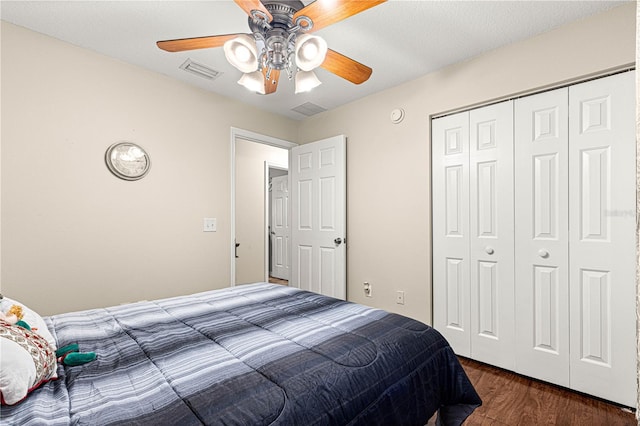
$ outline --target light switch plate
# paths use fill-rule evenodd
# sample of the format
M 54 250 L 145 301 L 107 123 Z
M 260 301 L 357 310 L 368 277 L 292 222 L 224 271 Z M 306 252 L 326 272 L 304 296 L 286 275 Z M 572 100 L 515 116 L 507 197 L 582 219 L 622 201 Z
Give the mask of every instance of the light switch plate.
M 204 218 L 203 223 L 203 231 L 206 232 L 216 232 L 217 230 L 217 222 L 216 218 Z

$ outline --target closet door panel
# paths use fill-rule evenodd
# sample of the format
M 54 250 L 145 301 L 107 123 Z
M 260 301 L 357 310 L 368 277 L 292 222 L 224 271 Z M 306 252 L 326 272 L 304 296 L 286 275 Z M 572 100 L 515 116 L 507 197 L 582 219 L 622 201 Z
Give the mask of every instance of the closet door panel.
M 465 112 L 432 120 L 432 155 L 433 231 L 433 257 L 434 327 L 443 334 L 457 354 L 470 357 L 469 274 L 469 147 L 469 113 Z
M 515 103 L 515 261 L 516 278 L 515 282 L 516 326 L 516 370 L 523 374 L 569 387 L 569 307 L 568 260 L 568 89 L 564 88 L 519 99 Z
M 570 223 L 570 313 L 571 353 L 570 362 L 571 388 L 633 407 L 636 400 L 635 252 L 635 214 L 636 198 L 635 175 L 635 73 L 629 72 L 573 86 L 569 89 L 570 139 L 569 151 Z
M 514 339 L 514 265 L 513 160 L 513 102 L 509 101 L 471 111 L 469 120 L 470 182 L 470 201 L 471 291 L 470 295 L 471 329 L 471 358 L 512 370 L 515 366 Z

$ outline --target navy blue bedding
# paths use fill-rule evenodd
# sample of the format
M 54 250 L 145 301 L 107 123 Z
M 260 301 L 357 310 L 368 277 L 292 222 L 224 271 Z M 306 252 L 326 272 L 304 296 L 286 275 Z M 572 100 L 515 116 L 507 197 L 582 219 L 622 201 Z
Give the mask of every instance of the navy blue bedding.
M 254 284 L 167 299 L 51 316 L 45 319 L 59 346 L 78 342 L 81 351 L 95 351 L 98 359 L 82 366 L 58 366 L 59 379 L 45 384 L 16 406 L 3 406 L 0 415 L 1 424 L 177 425 L 424 425 L 437 411 L 439 423 L 447 425 L 459 425 L 481 402 L 450 347 L 437 331 L 417 321 L 398 315 L 292 288 L 268 284 Z

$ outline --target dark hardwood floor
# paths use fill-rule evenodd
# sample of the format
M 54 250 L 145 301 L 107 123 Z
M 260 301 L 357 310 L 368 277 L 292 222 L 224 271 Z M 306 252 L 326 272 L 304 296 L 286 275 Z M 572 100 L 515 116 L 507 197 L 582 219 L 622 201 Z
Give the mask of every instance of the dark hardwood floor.
M 477 425 L 513 426 L 526 425 L 566 425 L 595 426 L 636 425 L 635 414 L 629 410 L 570 390 L 535 380 L 464 358 L 460 358 L 461 363 L 484 403 L 465 422 L 466 426 Z

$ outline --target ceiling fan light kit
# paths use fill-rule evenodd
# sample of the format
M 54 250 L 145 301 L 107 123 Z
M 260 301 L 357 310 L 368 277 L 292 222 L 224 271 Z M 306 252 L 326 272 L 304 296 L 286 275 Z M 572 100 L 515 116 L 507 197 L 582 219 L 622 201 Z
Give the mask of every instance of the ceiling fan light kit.
M 280 71 L 284 70 L 290 80 L 296 75 L 295 82 L 295 93 L 307 92 L 321 83 L 315 75 L 304 74 L 298 78 L 298 72 L 310 72 L 324 62 L 328 46 L 322 38 L 301 32 L 310 30 L 313 26 L 311 19 L 305 16 L 298 17 L 293 25 L 293 15 L 298 9 L 302 9 L 302 3 L 297 1 L 287 5 L 280 3 L 264 3 L 272 16 L 271 22 L 267 22 L 267 14 L 253 10 L 249 19 L 249 25 L 253 32 L 252 35 L 242 34 L 235 38 L 227 41 L 223 45 L 226 57 L 229 63 L 245 74 L 238 82 L 253 92 L 265 93 L 264 87 L 267 82 L 272 82 L 274 70 Z M 249 73 L 253 73 L 258 71 L 264 71 L 264 78 L 262 82 L 263 90 L 256 90 L 256 78 L 244 78 Z
M 243 74 L 238 83 L 248 89 L 256 93 L 265 94 L 265 80 L 263 74 L 259 71 L 254 71 L 252 72 Z
M 295 57 L 298 68 L 303 71 L 311 71 L 319 66 L 324 62 L 328 48 L 326 41 L 320 37 L 307 34 L 303 34 L 299 36 L 298 35 L 295 46 Z
M 295 94 L 307 92 L 318 86 L 323 83 L 317 78 L 316 74 L 312 71 L 308 71 L 298 70 L 295 76 Z
M 246 34 L 241 34 L 235 38 L 224 43 L 223 47 L 226 59 L 232 65 L 243 73 L 250 73 L 258 69 L 258 53 L 256 44 L 253 38 Z
M 306 6 L 299 0 L 234 0 L 249 16 L 248 20 L 251 34 L 231 34 L 162 41 L 157 42 L 158 47 L 166 51 L 173 52 L 222 46 L 228 62 L 243 73 L 238 83 L 257 93 L 270 94 L 276 90 L 280 72 L 284 70 L 291 81 L 295 75 L 295 94 L 307 91 L 322 84 L 312 70 L 321 67 L 355 84 L 360 84 L 368 79 L 372 72 L 371 68 L 328 48 L 326 41 L 318 36 L 308 34 L 361 12 L 386 1 L 387 0 L 317 0 Z

